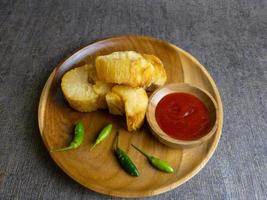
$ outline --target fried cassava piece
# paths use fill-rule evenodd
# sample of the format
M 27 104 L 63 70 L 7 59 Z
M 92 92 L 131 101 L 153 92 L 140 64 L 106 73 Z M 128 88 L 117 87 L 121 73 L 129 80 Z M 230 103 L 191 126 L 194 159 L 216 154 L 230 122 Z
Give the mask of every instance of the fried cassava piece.
M 89 112 L 94 111 L 98 109 L 103 109 L 107 107 L 105 96 L 108 91 L 110 91 L 113 85 L 101 81 L 97 81 L 93 82 L 94 77 L 90 77 L 89 75 L 94 73 L 91 72 L 96 69 L 91 65 L 83 65 L 85 66 L 75 68 L 65 73 L 62 79 L 61 86 L 64 95 L 71 107 L 81 112 Z
M 127 131 L 133 131 L 141 127 L 143 123 L 148 102 L 148 98 L 145 90 L 152 91 L 166 82 L 167 78 L 163 64 L 160 59 L 153 55 L 144 54 L 140 54 L 134 51 L 123 51 L 119 52 L 114 52 L 108 55 L 98 56 L 95 61 L 95 66 L 87 64 L 83 66 L 72 69 L 63 75 L 61 86 L 64 95 L 72 108 L 81 112 L 90 112 L 99 109 L 104 109 L 108 107 L 110 113 L 116 115 L 126 115 Z
M 163 85 L 167 79 L 166 73 L 163 65 L 161 61 L 156 56 L 144 54 L 140 54 L 134 51 L 122 51 L 120 52 L 114 52 L 108 55 L 100 56 L 97 57 L 95 62 L 97 74 L 99 80 L 110 83 L 121 84 L 128 85 L 134 87 L 142 87 L 147 88 L 151 86 L 156 87 Z
M 112 88 L 111 92 L 106 93 L 106 99 L 108 106 L 110 114 L 121 115 L 125 114 L 126 118 L 127 127 L 128 131 L 132 131 L 137 129 L 140 128 L 143 123 L 148 102 L 148 97 L 144 89 L 142 88 L 134 88 L 129 86 L 121 85 L 117 85 Z

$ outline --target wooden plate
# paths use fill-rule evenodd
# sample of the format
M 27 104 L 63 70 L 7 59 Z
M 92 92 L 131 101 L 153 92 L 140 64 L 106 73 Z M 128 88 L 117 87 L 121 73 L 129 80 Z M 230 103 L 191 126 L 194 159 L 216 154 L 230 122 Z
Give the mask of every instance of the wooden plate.
M 211 157 L 215 150 L 219 141 L 222 129 L 223 119 L 223 111 L 221 99 L 217 88 L 214 81 L 204 67 L 192 56 L 181 49 L 171 44 L 161 40 L 149 37 L 139 36 L 119 36 L 96 42 L 79 50 L 55 68 L 46 83 L 40 99 L 38 115 L 40 134 L 48 150 L 53 148 L 60 147 L 67 145 L 72 138 L 73 125 L 77 120 L 81 120 L 85 123 L 86 132 L 85 141 L 78 149 L 65 152 L 59 152 L 51 153 L 51 157 L 65 173 L 84 186 L 97 192 L 109 195 L 123 197 L 140 197 L 156 195 L 170 190 L 179 186 L 187 181 L 199 172 L 205 165 Z M 125 130 L 125 118 L 111 115 L 106 111 L 99 111 L 88 113 L 80 113 L 70 108 L 67 104 L 61 92 L 60 85 L 60 81 L 62 76 L 67 70 L 85 63 L 93 63 L 97 56 L 123 50 L 134 50 L 138 52 L 156 55 L 162 60 L 166 69 L 168 77 L 168 83 L 179 82 L 184 82 L 193 84 L 208 91 L 218 103 L 219 116 L 218 129 L 215 134 L 209 141 L 204 143 L 197 147 L 189 149 L 172 149 L 162 144 L 155 139 L 150 132 L 146 124 L 138 131 L 130 133 Z M 129 176 L 120 167 L 112 151 L 112 145 L 116 129 L 120 129 L 120 147 L 126 151 L 138 167 L 141 174 L 138 178 Z M 131 142 L 153 155 L 169 162 L 175 168 L 175 173 L 171 174 L 166 174 L 158 171 L 152 168 L 144 157 L 130 146 Z M 114 126 L 111 136 L 92 151 L 89 151 L 90 147 L 101 128 L 109 122 L 113 122 Z

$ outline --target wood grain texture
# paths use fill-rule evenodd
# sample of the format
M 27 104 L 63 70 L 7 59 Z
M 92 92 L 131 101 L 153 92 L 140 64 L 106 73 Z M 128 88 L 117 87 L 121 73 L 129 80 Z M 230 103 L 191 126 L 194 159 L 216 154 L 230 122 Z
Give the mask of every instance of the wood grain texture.
M 141 197 L 155 195 L 173 189 L 188 180 L 203 168 L 212 155 L 219 141 L 222 129 L 223 114 L 220 96 L 213 80 L 208 73 L 192 56 L 175 46 L 161 40 L 153 38 L 141 36 L 120 36 L 99 41 L 83 48 L 79 51 L 71 56 L 55 69 L 47 81 L 41 96 L 39 107 L 39 127 L 44 142 L 48 150 L 65 146 L 71 141 L 73 125 L 76 121 L 81 120 L 85 124 L 86 134 L 84 143 L 76 150 L 51 153 L 52 158 L 65 172 L 75 180 L 85 186 L 95 191 L 109 195 L 124 197 Z M 126 131 L 124 118 L 111 115 L 106 111 L 99 111 L 88 113 L 80 113 L 70 108 L 66 103 L 60 89 L 60 81 L 62 76 L 67 70 L 85 63 L 93 64 L 96 56 L 108 54 L 115 51 L 124 51 L 127 50 L 133 50 L 142 53 L 157 55 L 162 61 L 166 70 L 169 83 L 180 83 L 185 82 L 194 84 L 208 91 L 216 101 L 218 105 L 218 128 L 214 136 L 211 140 L 191 149 L 172 149 L 158 142 L 152 135 L 146 125 L 139 130 L 131 133 Z M 132 158 L 140 170 L 141 176 L 136 179 L 126 174 L 120 167 L 112 151 L 113 140 L 115 136 L 115 130 L 120 130 L 120 145 Z M 135 144 L 155 156 L 168 161 L 175 168 L 175 173 L 171 174 L 166 174 L 156 171 L 146 162 L 144 157 L 130 147 L 131 143 Z M 109 139 L 98 145 L 94 151 L 89 151 L 90 147 L 99 131 L 106 123 L 113 123 L 114 127 Z

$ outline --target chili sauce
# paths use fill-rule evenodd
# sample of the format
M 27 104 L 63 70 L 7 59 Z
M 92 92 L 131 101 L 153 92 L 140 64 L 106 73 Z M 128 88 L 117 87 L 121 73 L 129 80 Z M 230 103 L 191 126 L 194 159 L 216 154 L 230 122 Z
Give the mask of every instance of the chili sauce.
M 192 140 L 197 139 L 203 136 L 208 133 L 211 127 L 210 123 L 209 113 L 207 108 L 201 100 L 194 96 L 190 94 L 184 93 L 171 93 L 162 98 L 156 107 L 155 115 L 157 123 L 164 132 L 171 137 L 176 139 L 183 140 Z

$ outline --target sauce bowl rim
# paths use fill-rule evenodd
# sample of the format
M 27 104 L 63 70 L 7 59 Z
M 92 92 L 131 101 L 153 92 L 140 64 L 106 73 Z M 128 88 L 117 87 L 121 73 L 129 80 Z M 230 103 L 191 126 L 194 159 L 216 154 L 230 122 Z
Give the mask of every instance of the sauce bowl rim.
M 163 86 L 155 90 L 150 96 L 148 101 L 148 105 L 146 113 L 146 119 L 151 130 L 154 136 L 155 136 L 162 142 L 167 145 L 175 148 L 180 147 L 190 147 L 198 145 L 208 140 L 216 132 L 218 125 L 218 107 L 217 103 L 210 93 L 207 91 L 197 86 L 187 83 L 171 83 Z M 151 115 L 155 115 L 155 112 L 152 112 L 152 106 L 153 98 L 161 91 L 172 86 L 173 86 L 193 88 L 205 94 L 211 101 L 214 107 L 215 111 L 215 121 L 212 127 L 209 131 L 209 132 L 199 138 L 190 140 L 182 140 L 173 138 L 168 135 L 161 129 L 156 120 L 151 120 Z M 155 107 L 156 107 L 159 101 L 164 97 L 169 94 L 177 92 L 181 92 L 179 91 L 171 90 L 167 91 L 158 101 Z M 195 95 L 189 92 L 184 91 L 184 93 L 187 93 L 195 96 Z M 200 98 L 196 97 L 202 102 L 203 102 Z

